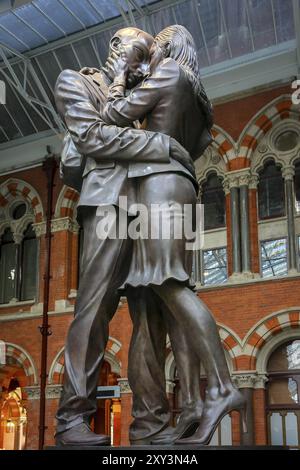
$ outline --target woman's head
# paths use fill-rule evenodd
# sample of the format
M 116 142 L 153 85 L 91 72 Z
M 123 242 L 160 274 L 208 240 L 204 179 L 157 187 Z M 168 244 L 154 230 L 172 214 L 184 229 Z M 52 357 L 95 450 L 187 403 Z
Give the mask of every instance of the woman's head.
M 172 58 L 181 65 L 190 69 L 197 75 L 199 74 L 199 68 L 195 44 L 192 36 L 184 26 L 178 25 L 173 25 L 163 29 L 156 37 L 152 49 L 153 54 L 160 52 L 162 58 L 168 57 Z
M 168 57 L 174 59 L 181 67 L 185 73 L 199 99 L 201 105 L 207 119 L 207 123 L 210 128 L 212 125 L 212 108 L 204 89 L 200 77 L 200 70 L 195 43 L 193 37 L 185 27 L 181 25 L 173 25 L 168 27 L 167 27 L 156 36 L 153 44 L 150 50 L 151 58 L 151 65 L 155 66 L 162 60 Z

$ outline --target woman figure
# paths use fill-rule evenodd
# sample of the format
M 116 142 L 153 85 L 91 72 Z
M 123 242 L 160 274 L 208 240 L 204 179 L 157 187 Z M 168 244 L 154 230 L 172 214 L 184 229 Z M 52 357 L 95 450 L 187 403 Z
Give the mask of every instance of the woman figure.
M 216 428 L 223 416 L 233 410 L 245 411 L 244 397 L 233 387 L 215 321 L 207 307 L 189 287 L 192 265 L 192 251 L 186 249 L 187 240 L 184 236 L 178 239 L 174 236 L 175 221 L 184 224 L 183 208 L 186 203 L 196 207 L 197 185 L 193 169 L 187 169 L 173 160 L 168 164 L 157 164 L 145 167 L 144 172 L 145 176 L 136 179 L 136 193 L 137 201 L 149 208 L 149 218 L 152 204 L 164 204 L 166 217 L 173 222 L 173 231 L 170 239 L 137 238 L 134 242 L 133 257 L 131 261 L 130 271 L 124 285 L 131 288 L 147 287 L 152 289 L 171 313 L 174 321 L 178 322 L 184 330 L 194 352 L 194 358 L 188 359 L 203 363 L 208 379 L 207 393 L 203 411 L 197 430 L 191 437 L 178 439 L 175 443 L 188 444 L 208 444 Z M 175 138 L 190 154 L 194 161 L 200 155 L 211 141 L 210 130 L 212 123 L 212 110 L 200 80 L 199 67 L 193 38 L 183 26 L 174 25 L 166 28 L 158 34 L 151 49 L 150 72 L 141 85 L 132 90 L 126 98 L 125 94 L 127 73 L 126 50 L 119 63 L 119 73 L 110 89 L 110 95 L 103 116 L 107 123 L 126 127 L 136 120 L 143 121 L 143 127 L 148 130 L 161 132 Z M 186 430 L 194 423 L 191 417 L 191 422 L 187 423 Z

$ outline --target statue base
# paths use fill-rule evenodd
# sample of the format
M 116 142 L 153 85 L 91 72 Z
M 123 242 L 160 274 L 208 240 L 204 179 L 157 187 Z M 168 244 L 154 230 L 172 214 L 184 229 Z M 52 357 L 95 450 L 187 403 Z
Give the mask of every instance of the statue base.
M 111 452 L 127 451 L 131 452 L 142 451 L 152 451 L 150 452 L 162 451 L 166 452 L 173 451 L 177 452 L 184 451 L 205 451 L 228 450 L 232 451 L 237 450 L 237 451 L 242 450 L 253 451 L 259 450 L 268 451 L 272 450 L 276 451 L 289 450 L 288 446 L 257 445 L 249 446 L 242 445 L 238 446 L 218 446 L 196 445 L 193 446 L 189 445 L 183 446 L 185 445 L 151 446 L 153 445 L 145 446 L 120 446 L 116 447 L 108 446 L 47 446 L 43 449 L 49 451 L 56 450 L 81 450 Z

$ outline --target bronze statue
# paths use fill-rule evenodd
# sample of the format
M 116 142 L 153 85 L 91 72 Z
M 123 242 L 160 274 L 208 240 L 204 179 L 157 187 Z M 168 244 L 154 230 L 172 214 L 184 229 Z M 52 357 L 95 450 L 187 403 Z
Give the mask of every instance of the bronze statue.
M 212 123 L 211 107 L 200 81 L 198 63 L 193 39 L 184 28 L 176 25 L 165 29 L 155 38 L 135 28 L 126 28 L 116 33 L 111 42 L 109 59 L 102 70 L 87 70 L 82 73 L 64 70 L 58 79 L 55 92 L 58 110 L 63 118 L 69 132 L 65 145 L 68 155 L 81 159 L 78 168 L 83 174 L 78 212 L 84 228 L 83 269 L 75 309 L 75 317 L 69 331 L 65 351 L 65 378 L 64 389 L 57 416 L 58 422 L 56 438 L 58 444 L 85 445 L 102 445 L 108 443 L 108 437 L 93 434 L 88 424 L 96 408 L 95 397 L 98 376 L 108 337 L 108 324 L 116 309 L 120 295 L 120 289 L 125 287 L 134 328 L 130 347 L 128 375 L 133 394 L 133 422 L 130 429 L 130 440 L 132 444 L 208 443 L 218 423 L 225 414 L 233 409 L 244 410 L 244 398 L 232 385 L 215 321 L 206 307 L 191 290 L 191 273 L 192 253 L 185 250 L 186 239 L 100 239 L 96 237 L 97 206 L 118 206 L 119 196 L 126 196 L 130 203 L 142 203 L 150 209 L 152 204 L 163 201 L 170 206 L 175 203 L 182 208 L 186 203 L 195 206 L 197 187 L 192 159 L 198 158 L 211 141 L 210 130 Z M 166 330 L 170 337 L 184 396 L 183 412 L 175 429 L 168 427 L 170 417 L 164 382 L 164 353 Z M 199 389 L 200 361 L 204 366 L 209 381 L 203 412 Z M 144 77 L 149 59 L 149 49 L 151 57 L 150 71 L 141 84 L 133 88 Z M 135 120 L 143 121 L 142 129 L 133 129 Z M 184 222 L 180 211 L 171 216 Z M 128 222 L 137 215 L 129 212 Z M 125 96 L 126 87 L 133 89 Z M 130 267 L 125 262 L 132 259 Z
M 78 209 L 78 213 L 84 228 L 83 269 L 75 309 L 75 318 L 69 330 L 65 352 L 65 375 L 64 388 L 57 416 L 58 421 L 56 443 L 64 445 L 103 445 L 109 442 L 108 437 L 93 434 L 89 427 L 89 420 L 96 410 L 96 386 L 108 336 L 108 324 L 117 307 L 120 295 L 117 289 L 126 277 L 126 262 L 131 256 L 131 240 L 110 240 L 100 241 L 96 236 L 96 210 L 99 205 L 118 205 L 119 196 L 127 196 L 130 202 L 135 201 L 134 190 L 135 178 L 129 178 L 129 173 L 134 171 L 139 161 L 144 166 L 159 162 L 169 163 L 171 155 L 188 168 L 192 168 L 192 162 L 187 152 L 174 140 L 165 135 L 131 128 L 123 129 L 105 124 L 101 115 L 107 99 L 108 87 L 114 77 L 114 63 L 120 47 L 125 45 L 131 58 L 132 72 L 128 75 L 133 84 L 140 79 L 143 64 L 149 60 L 149 50 L 153 42 L 153 37 L 134 28 L 127 28 L 117 32 L 111 41 L 109 59 L 102 70 L 89 70 L 82 73 L 66 70 L 58 78 L 55 91 L 57 107 L 69 131 L 64 144 L 64 164 L 62 169 L 65 182 L 81 191 Z M 147 384 L 142 402 L 133 407 L 135 417 L 130 430 L 130 439 L 133 444 L 149 443 L 155 435 L 167 435 L 174 430 L 168 426 L 170 418 L 169 406 L 165 390 L 164 364 L 167 312 L 163 313 L 164 321 L 154 295 L 149 296 L 146 288 L 144 295 L 137 298 L 135 294 L 128 299 L 134 326 L 133 340 L 136 348 L 131 348 L 131 369 L 139 361 L 144 361 L 141 371 L 141 382 Z M 188 412 L 201 416 L 202 405 L 198 386 L 198 371 L 185 365 L 185 359 L 189 347 L 181 330 L 172 323 L 168 329 L 170 337 L 183 345 L 177 355 L 177 365 L 186 387 L 183 385 L 184 404 Z M 145 54 L 144 61 L 138 60 L 135 67 L 136 56 L 141 48 Z M 139 353 L 139 345 L 143 345 L 145 353 L 142 359 Z M 184 427 L 184 415 L 180 421 Z
M 212 124 L 212 114 L 211 107 L 201 83 L 196 51 L 193 39 L 188 31 L 182 26 L 177 25 L 166 28 L 156 37 L 151 49 L 150 72 L 142 84 L 125 96 L 127 69 L 126 55 L 122 53 L 118 62 L 119 72 L 110 88 L 109 100 L 104 110 L 104 118 L 108 123 L 126 126 L 138 119 L 144 120 L 146 129 L 156 132 L 162 132 L 174 138 L 188 150 L 193 159 L 198 158 L 210 141 L 210 128 Z M 202 362 L 207 375 L 208 384 L 205 404 L 198 428 L 193 436 L 181 438 L 198 417 L 192 416 L 182 433 L 175 442 L 181 444 L 208 444 L 218 424 L 224 415 L 233 410 L 246 410 L 243 395 L 235 389 L 231 381 L 224 353 L 214 319 L 205 305 L 189 288 L 192 261 L 191 252 L 186 251 L 185 244 L 187 240 L 183 237 L 179 240 L 174 238 L 163 240 L 140 238 L 134 241 L 131 266 L 124 285 L 133 287 L 142 286 L 151 287 L 173 316 L 173 321 L 179 324 L 189 339 L 195 356 L 187 357 L 187 361 Z M 186 204 L 196 205 L 196 182 L 193 175 L 179 163 L 171 160 L 170 164 L 158 164 L 149 171 L 146 176 L 138 180 L 138 190 L 139 202 L 149 205 L 163 201 L 171 205 L 175 203 L 182 207 Z M 151 442 L 161 444 L 165 442 L 164 437 L 158 437 Z

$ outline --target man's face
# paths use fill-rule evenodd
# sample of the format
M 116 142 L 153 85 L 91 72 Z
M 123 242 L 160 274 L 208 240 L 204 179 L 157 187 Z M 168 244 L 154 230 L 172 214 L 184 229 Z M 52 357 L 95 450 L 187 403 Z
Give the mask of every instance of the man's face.
M 141 81 L 148 71 L 149 68 L 150 56 L 149 50 L 143 41 L 139 41 L 138 39 L 132 39 L 130 40 L 126 40 L 121 42 L 122 51 L 125 55 L 129 70 L 127 81 L 128 88 L 131 88 Z
M 127 84 L 128 88 L 131 88 L 141 81 L 148 71 L 150 59 L 150 49 L 154 39 L 148 34 L 141 31 L 137 32 L 134 28 L 125 28 L 117 33 L 113 40 L 111 47 L 117 55 L 124 55 L 129 69 Z

